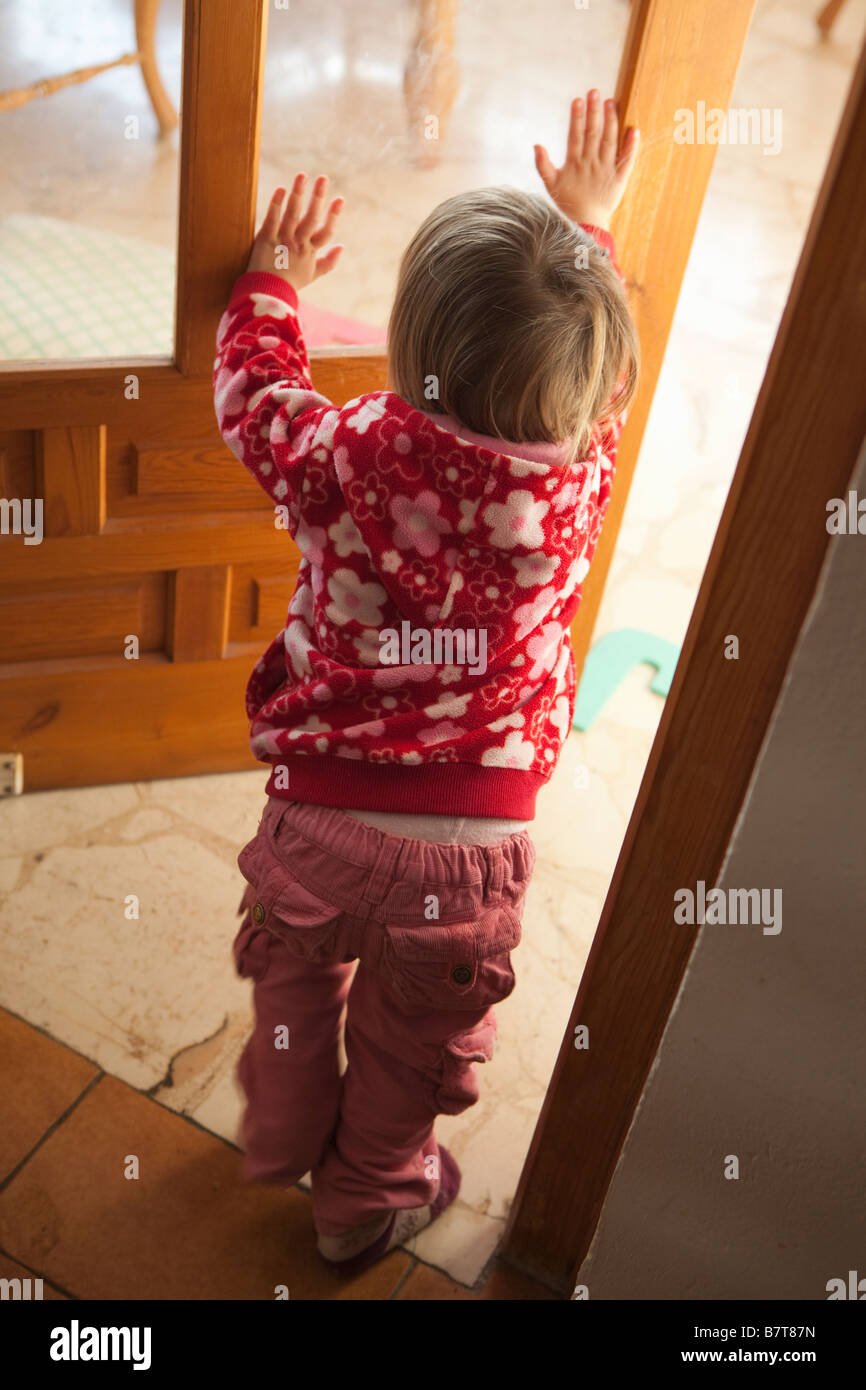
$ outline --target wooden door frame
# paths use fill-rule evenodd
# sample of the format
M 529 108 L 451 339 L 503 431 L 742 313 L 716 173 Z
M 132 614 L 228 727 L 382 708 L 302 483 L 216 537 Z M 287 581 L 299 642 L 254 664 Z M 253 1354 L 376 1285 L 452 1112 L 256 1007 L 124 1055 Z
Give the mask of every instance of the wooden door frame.
M 700 99 L 710 108 L 727 109 L 756 0 L 729 0 L 721 7 L 716 0 L 634 0 L 616 87 L 623 130 L 632 124 L 641 130 L 641 153 L 627 194 L 612 223 L 641 345 L 641 383 L 618 449 L 615 483 L 603 528 L 571 630 L 576 669 L 581 673 L 589 650 L 651 408 L 717 149 L 714 144 L 675 144 L 672 138 L 676 110 L 693 110 Z
M 855 234 L 866 218 L 866 51 L 864 45 L 748 432 L 696 602 L 671 691 L 668 697 L 513 1205 L 501 1251 L 505 1259 L 568 1294 L 574 1286 L 700 929 L 673 922 L 674 893 L 685 886 L 716 883 L 828 552 L 827 503 L 845 495 L 866 438 L 866 399 L 861 385 L 866 354 L 866 242 Z M 576 1026 L 589 1027 L 588 1050 L 573 1047 Z M 739 639 L 739 660 L 723 658 L 728 636 Z

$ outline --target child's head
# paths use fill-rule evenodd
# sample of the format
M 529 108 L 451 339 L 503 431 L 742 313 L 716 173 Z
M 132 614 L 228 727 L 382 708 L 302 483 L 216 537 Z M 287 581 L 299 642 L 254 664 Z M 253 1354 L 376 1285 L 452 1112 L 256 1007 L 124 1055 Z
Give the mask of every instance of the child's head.
M 635 395 L 639 361 L 638 338 L 617 273 L 593 239 L 568 221 L 543 198 L 508 187 L 490 187 L 459 194 L 442 202 L 425 220 L 404 252 L 388 329 L 389 376 L 395 392 L 419 409 L 448 413 L 472 431 L 514 441 L 571 441 L 574 460 L 584 456 L 594 424 L 621 414 Z M 426 387 L 431 377 L 437 378 L 435 397 Z

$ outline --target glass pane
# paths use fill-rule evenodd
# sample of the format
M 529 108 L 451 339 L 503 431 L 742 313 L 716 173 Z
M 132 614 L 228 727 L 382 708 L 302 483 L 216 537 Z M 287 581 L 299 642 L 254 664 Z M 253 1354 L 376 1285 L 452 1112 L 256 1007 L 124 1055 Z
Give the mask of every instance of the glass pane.
M 503 183 L 544 194 L 534 163 L 533 143 L 545 144 L 555 162 L 561 162 L 570 99 L 596 85 L 612 95 L 628 19 L 628 5 L 608 2 L 583 8 L 570 0 L 547 0 L 541 14 L 519 0 L 422 0 L 412 5 L 386 0 L 340 0 L 323 7 L 319 0 L 292 0 L 289 9 L 269 8 L 259 187 L 259 220 L 275 187 L 289 185 L 295 172 L 329 175 L 332 194 L 346 197 L 337 237 L 346 246 L 337 269 L 306 287 L 300 298 L 308 348 L 331 343 L 382 343 L 401 255 L 419 224 L 441 200 L 473 187 Z
M 24 102 L 23 95 L 33 85 L 137 53 L 133 0 L 87 0 L 73 7 L 0 0 L 0 162 L 4 171 L 0 241 L 0 361 L 173 355 L 175 275 L 178 204 L 178 130 L 160 138 L 158 122 L 138 62 L 126 63 Z M 180 96 L 183 0 L 156 0 L 156 67 L 170 106 L 177 110 Z

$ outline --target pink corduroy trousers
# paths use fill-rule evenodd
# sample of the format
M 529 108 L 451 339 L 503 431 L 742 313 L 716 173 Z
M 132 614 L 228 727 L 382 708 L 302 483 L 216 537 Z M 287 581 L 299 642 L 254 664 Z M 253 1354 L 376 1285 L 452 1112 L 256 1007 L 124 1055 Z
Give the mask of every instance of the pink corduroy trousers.
M 435 1199 L 439 1184 L 439 1150 L 432 1131 L 437 1114 L 460 1114 L 479 1098 L 476 1063 L 491 1059 L 497 1026 L 492 1006 L 509 995 L 516 984 L 509 953 L 519 943 L 521 911 L 535 860 L 534 844 L 525 830 L 491 846 L 446 845 L 396 837 L 357 821 L 337 809 L 269 798 L 256 837 L 245 846 L 237 861 L 248 884 L 240 909 L 244 918 L 233 948 L 237 972 L 254 982 L 255 1027 L 240 1060 L 237 1075 L 247 1100 L 242 1124 L 243 1176 L 250 1182 L 289 1186 L 311 1173 L 314 1224 L 321 1235 L 337 1235 L 387 1210 L 425 1206 Z M 339 1034 L 343 1025 L 347 1068 L 340 1074 Z

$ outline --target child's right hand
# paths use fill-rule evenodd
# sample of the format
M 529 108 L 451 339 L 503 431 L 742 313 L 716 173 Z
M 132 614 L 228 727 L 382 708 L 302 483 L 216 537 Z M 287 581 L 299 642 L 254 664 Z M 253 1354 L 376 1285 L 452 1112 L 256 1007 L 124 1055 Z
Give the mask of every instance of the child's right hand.
M 299 292 L 315 279 L 333 269 L 344 247 L 339 243 L 320 256 L 317 251 L 332 238 L 337 218 L 344 205 L 344 199 L 339 197 L 332 200 L 323 223 L 316 227 L 323 212 L 329 179 L 323 174 L 315 180 L 306 213 L 302 206 L 307 174 L 300 173 L 295 176 L 286 208 L 282 210 L 287 189 L 280 187 L 274 192 L 261 228 L 256 235 L 246 269 L 274 274 L 294 287 Z M 289 266 L 277 268 L 277 251 L 288 253 Z
M 550 196 L 562 212 L 573 221 L 607 229 L 611 215 L 620 202 L 637 156 L 639 133 L 635 127 L 629 127 L 619 152 L 619 125 L 616 102 L 611 99 L 602 103 L 599 91 L 594 89 L 588 93 L 586 102 L 577 97 L 572 103 L 566 158 L 562 168 L 556 169 L 543 145 L 534 145 L 536 168 Z

